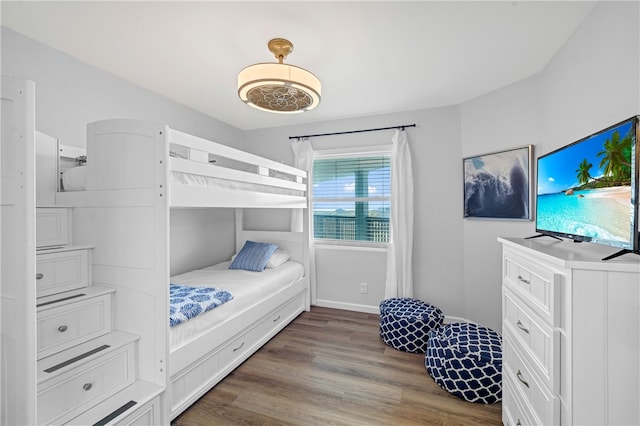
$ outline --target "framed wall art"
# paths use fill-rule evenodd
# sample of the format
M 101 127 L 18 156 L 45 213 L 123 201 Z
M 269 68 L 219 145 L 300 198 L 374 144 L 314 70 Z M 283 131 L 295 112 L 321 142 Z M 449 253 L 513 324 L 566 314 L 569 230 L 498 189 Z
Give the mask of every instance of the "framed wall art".
M 463 158 L 464 203 L 464 218 L 494 219 L 531 220 L 532 198 L 531 190 L 533 155 L 533 145 Z

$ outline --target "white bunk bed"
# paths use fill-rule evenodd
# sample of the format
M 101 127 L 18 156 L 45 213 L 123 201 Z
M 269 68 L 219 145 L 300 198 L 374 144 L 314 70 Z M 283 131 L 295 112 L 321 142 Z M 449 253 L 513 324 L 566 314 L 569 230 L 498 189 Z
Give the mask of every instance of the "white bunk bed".
M 169 128 L 138 120 L 108 120 L 89 124 L 86 157 L 86 182 L 74 182 L 74 190 L 56 193 L 56 205 L 73 206 L 73 244 L 89 244 L 95 247 L 93 258 L 93 283 L 115 287 L 115 329 L 139 335 L 140 380 L 165 384 L 167 389 L 164 399 L 166 417 L 173 419 L 215 385 L 303 311 L 309 309 L 308 254 L 306 248 L 306 232 L 244 230 L 242 208 L 276 208 L 307 209 L 306 172 L 289 166 Z M 299 275 L 284 284 L 276 291 L 268 292 L 241 309 L 236 309 L 232 301 L 209 312 L 220 317 L 212 328 L 198 332 L 197 336 L 173 345 L 169 324 L 170 244 L 170 210 L 177 208 L 220 208 L 236 208 L 236 253 L 247 240 L 275 243 L 292 254 L 289 262 L 301 265 Z

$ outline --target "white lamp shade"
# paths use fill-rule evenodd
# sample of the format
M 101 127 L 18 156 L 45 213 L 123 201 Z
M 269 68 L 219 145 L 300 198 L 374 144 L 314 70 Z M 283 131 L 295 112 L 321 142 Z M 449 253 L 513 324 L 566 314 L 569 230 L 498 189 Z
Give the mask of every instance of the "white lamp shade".
M 319 104 L 321 96 L 321 84 L 319 79 L 313 74 L 302 68 L 282 63 L 260 63 L 245 68 L 238 74 L 238 94 L 242 101 L 253 107 L 271 112 L 292 113 L 307 111 L 313 109 Z

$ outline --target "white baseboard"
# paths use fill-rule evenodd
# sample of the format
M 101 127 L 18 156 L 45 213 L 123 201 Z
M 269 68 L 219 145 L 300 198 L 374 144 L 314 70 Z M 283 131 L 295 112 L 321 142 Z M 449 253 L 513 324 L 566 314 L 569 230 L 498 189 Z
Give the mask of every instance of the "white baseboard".
M 472 321 L 464 318 L 452 316 L 445 316 L 444 320 L 444 324 L 459 323 L 475 323 Z
M 359 312 L 375 314 L 380 314 L 379 306 L 373 306 L 339 302 L 329 300 L 317 299 L 312 306 L 324 307 Z M 475 322 L 465 318 L 453 316 L 445 316 L 444 320 L 444 324 L 457 323 L 473 323 Z
M 379 314 L 379 306 L 373 306 L 331 301 L 329 300 L 317 299 L 313 306 L 332 308 L 358 312 L 375 314 Z

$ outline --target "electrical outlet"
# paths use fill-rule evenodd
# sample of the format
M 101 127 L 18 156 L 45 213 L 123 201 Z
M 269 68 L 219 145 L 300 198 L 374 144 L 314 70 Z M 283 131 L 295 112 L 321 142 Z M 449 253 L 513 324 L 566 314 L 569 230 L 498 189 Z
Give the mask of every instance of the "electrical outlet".
M 360 283 L 360 293 L 362 294 L 366 294 L 368 291 L 368 284 L 366 283 Z

